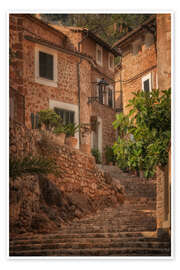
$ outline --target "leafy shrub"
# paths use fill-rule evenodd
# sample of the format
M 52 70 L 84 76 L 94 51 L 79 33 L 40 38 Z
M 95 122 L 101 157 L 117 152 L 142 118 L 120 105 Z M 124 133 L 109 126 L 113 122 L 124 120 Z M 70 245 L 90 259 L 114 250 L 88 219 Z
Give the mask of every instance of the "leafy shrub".
M 111 147 L 107 145 L 105 148 L 105 152 L 106 162 L 108 165 L 111 161 L 113 164 L 114 165 L 116 161 L 116 158 L 113 151 L 112 147 Z
M 91 149 L 91 152 L 94 157 L 95 157 L 96 163 L 96 164 L 100 164 L 101 162 L 101 156 L 99 150 L 95 148 Z
M 65 125 L 65 130 L 66 136 L 71 137 L 69 136 L 73 136 L 74 138 L 75 133 L 79 131 L 80 127 L 80 125 L 77 125 L 73 123 L 67 123 L 69 124 Z
M 16 178 L 17 177 L 22 175 L 23 174 L 42 174 L 46 175 L 50 173 L 55 174 L 53 175 L 59 176 L 60 173 L 58 168 L 54 159 L 47 158 L 40 156 L 34 157 L 36 156 L 28 156 L 21 159 L 15 159 L 10 158 L 9 166 L 10 170 L 10 177 Z
M 155 169 L 157 165 L 164 166 L 167 164 L 168 160 L 168 151 L 167 151 L 171 136 L 171 91 L 170 90 L 165 90 L 160 93 L 159 90 L 153 90 L 150 94 L 139 90 L 137 93 L 133 93 L 135 97 L 131 100 L 129 102 L 128 106 L 132 107 L 128 115 L 123 115 L 122 113 L 116 116 L 116 119 L 113 123 L 114 128 L 118 129 L 119 135 L 117 142 L 114 144 L 113 149 L 120 167 L 125 165 L 131 170 L 144 171 L 145 177 L 153 177 L 155 173 Z
M 45 125 L 46 129 L 50 130 L 56 127 L 60 124 L 62 120 L 60 116 L 53 111 L 54 110 L 46 109 L 48 110 L 43 110 L 38 113 L 39 117 L 40 126 L 42 124 L 44 124 Z
M 64 126 L 61 124 L 60 124 L 56 127 L 55 128 L 53 131 L 53 133 L 57 135 L 63 133 L 67 132 L 65 130 L 65 126 Z

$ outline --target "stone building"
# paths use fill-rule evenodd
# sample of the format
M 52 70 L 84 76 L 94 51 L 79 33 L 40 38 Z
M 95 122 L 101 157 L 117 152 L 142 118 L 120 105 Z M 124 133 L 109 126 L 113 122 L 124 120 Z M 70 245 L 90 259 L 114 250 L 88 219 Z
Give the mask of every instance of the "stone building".
M 140 90 L 146 91 L 150 91 L 158 88 L 157 60 L 156 35 L 156 19 L 155 14 L 138 27 L 133 30 L 125 35 L 118 41 L 114 44 L 113 48 L 119 48 L 122 54 L 122 56 L 120 64 L 116 66 L 115 76 L 116 86 L 115 84 L 116 98 L 116 106 L 121 110 L 123 109 L 124 113 L 128 112 L 127 106 L 128 102 L 133 96 L 133 92 Z
M 92 122 L 96 124 L 94 129 L 91 128 L 87 134 L 77 133 L 76 135 L 78 142 L 77 148 L 83 151 L 90 151 L 90 148 L 97 148 L 102 155 L 105 146 L 113 144 L 115 137 L 112 127 L 112 123 L 115 119 L 114 100 L 114 58 L 118 53 L 98 37 L 86 29 L 80 28 L 62 27 L 54 25 L 50 25 L 31 15 L 27 14 L 11 14 L 9 22 L 10 26 L 10 118 L 25 124 L 26 127 L 32 128 L 32 123 L 35 122 L 37 113 L 41 110 L 50 108 L 59 113 L 65 122 L 73 122 L 77 124 L 83 124 L 87 129 L 92 126 Z M 102 84 L 98 85 L 99 80 L 101 82 L 107 81 L 106 91 Z
M 113 47 L 119 49 L 122 54 L 121 62 L 116 66 L 115 73 L 115 97 L 118 110 L 128 114 L 128 109 L 126 106 L 128 102 L 133 96 L 132 92 L 135 92 L 139 90 L 146 91 L 151 91 L 154 89 L 164 90 L 171 87 L 171 14 L 158 14 L 152 16 L 140 26 L 123 36 L 120 40 L 115 43 Z M 156 197 L 157 205 L 157 227 L 158 231 L 168 231 L 170 234 L 171 224 L 171 170 L 171 148 L 169 145 L 169 160 L 167 168 L 157 168 L 157 199 Z

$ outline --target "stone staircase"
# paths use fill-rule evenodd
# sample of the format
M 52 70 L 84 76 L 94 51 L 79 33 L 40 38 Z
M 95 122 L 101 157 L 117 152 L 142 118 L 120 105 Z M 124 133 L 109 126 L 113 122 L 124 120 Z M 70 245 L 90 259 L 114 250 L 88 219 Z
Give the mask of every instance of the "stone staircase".
M 68 226 L 63 228 L 57 232 L 50 234 L 26 234 L 17 236 L 10 239 L 10 256 L 171 256 L 171 250 L 170 239 L 167 237 L 158 237 L 156 231 L 156 220 L 155 181 L 145 180 L 122 173 L 118 168 L 106 166 L 100 169 L 110 172 L 114 182 L 118 181 L 125 186 L 126 194 L 126 199 L 124 204 L 114 208 L 107 208 L 102 211 L 99 210 L 96 214 L 79 220 L 74 221 Z

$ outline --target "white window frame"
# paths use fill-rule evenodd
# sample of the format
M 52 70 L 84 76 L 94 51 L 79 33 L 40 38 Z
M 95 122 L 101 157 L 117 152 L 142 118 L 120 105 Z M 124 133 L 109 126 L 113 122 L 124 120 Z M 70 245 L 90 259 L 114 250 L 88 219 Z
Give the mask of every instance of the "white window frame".
M 96 60 L 97 64 L 100 64 L 98 65 L 103 66 L 103 48 L 98 44 L 96 44 Z M 101 52 L 101 61 L 98 60 L 98 50 L 102 51 Z
M 150 73 L 146 74 L 146 75 L 142 77 L 142 89 L 144 92 L 144 81 L 149 80 L 149 86 L 150 90 L 149 90 L 151 93 L 152 89 L 152 75 L 153 74 Z
M 43 85 L 57 87 L 57 52 L 54 50 L 50 48 L 40 45 L 36 45 L 35 48 L 35 82 L 36 82 Z M 53 80 L 48 79 L 41 77 L 40 78 L 39 71 L 39 53 L 40 51 L 51 55 L 53 56 Z
M 55 100 L 49 100 L 49 108 L 53 110 L 55 109 L 53 108 L 65 109 L 63 110 L 73 111 L 74 113 L 74 123 L 78 125 L 79 125 L 79 117 L 78 119 L 79 112 L 78 105 L 67 103 L 62 102 Z M 79 149 L 79 132 L 77 132 L 76 131 L 75 136 L 77 139 L 77 144 L 76 149 Z
M 114 55 L 110 53 L 108 55 L 108 66 L 109 70 L 113 71 L 114 73 Z M 111 61 L 110 60 L 111 57 L 113 57 L 113 67 L 110 66 Z

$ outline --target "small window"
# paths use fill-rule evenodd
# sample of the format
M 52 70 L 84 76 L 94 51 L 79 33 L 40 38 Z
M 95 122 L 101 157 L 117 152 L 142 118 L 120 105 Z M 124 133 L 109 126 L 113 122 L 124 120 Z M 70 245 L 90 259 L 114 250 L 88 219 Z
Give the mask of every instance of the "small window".
M 44 46 L 38 45 L 36 45 L 35 50 L 35 82 L 45 85 L 50 86 L 57 87 L 57 52 L 54 50 Z
M 148 78 L 147 80 L 146 80 L 142 83 L 144 83 L 144 90 L 145 92 L 149 92 L 150 90 L 150 83 Z
M 108 65 L 110 70 L 114 71 L 114 56 L 111 54 L 109 54 L 108 61 Z
M 53 75 L 53 55 L 52 55 L 39 51 L 39 75 L 41 78 L 50 79 L 48 80 L 53 80 L 54 76 Z
M 142 78 L 142 87 L 143 91 L 148 92 L 150 92 L 152 90 L 151 83 L 151 73 L 148 74 Z
M 96 62 L 100 65 L 102 66 L 103 62 L 103 51 L 102 47 L 97 44 L 96 47 Z
M 113 103 L 113 98 L 112 89 L 108 89 L 108 107 L 109 105 L 112 109 Z
M 74 123 L 74 113 L 75 115 L 74 111 L 70 111 L 58 108 L 54 108 L 54 110 L 61 118 L 64 125 L 65 123 L 65 125 L 69 123 Z
M 99 86 L 99 103 L 101 104 L 105 103 L 103 101 L 103 91 L 102 87 Z

